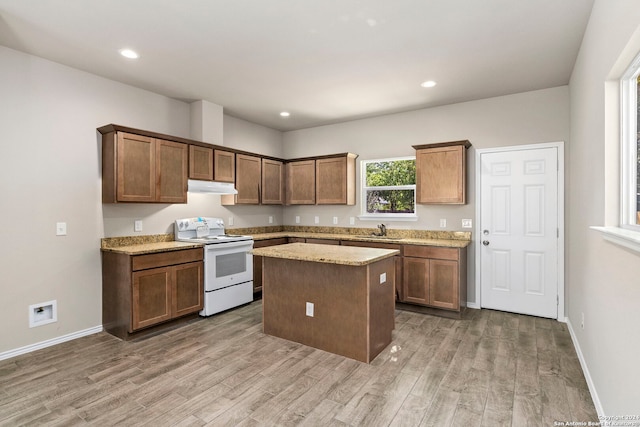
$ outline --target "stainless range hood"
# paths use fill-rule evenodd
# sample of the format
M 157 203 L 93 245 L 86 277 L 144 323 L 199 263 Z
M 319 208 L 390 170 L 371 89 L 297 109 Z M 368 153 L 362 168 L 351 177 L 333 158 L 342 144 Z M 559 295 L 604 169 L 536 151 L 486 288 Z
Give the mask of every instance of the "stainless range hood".
M 210 181 L 194 180 L 188 179 L 188 191 L 191 192 L 203 193 L 216 194 L 238 194 L 237 190 L 234 187 L 233 183 L 220 182 Z

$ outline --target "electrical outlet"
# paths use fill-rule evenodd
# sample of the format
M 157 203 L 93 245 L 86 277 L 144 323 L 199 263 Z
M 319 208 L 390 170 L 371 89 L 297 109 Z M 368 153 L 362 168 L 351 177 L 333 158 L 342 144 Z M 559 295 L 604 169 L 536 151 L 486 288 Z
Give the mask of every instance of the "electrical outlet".
M 300 216 L 295 216 L 295 223 L 298 224 L 300 223 Z
M 440 219 L 440 226 L 441 228 L 445 228 L 447 225 L 447 220 L 445 219 Z
M 581 329 L 584 329 L 585 317 L 583 311 L 581 314 Z
M 234 224 L 234 217 L 229 217 L 228 220 L 228 224 L 229 226 L 233 226 Z
M 355 217 L 351 216 L 349 219 L 349 224 L 351 225 L 355 225 Z
M 380 284 L 382 284 L 386 282 L 386 271 L 385 273 L 381 273 L 380 276 Z
M 269 216 L 268 219 L 269 224 L 272 224 L 273 222 L 273 216 Z
M 59 236 L 63 236 L 67 235 L 67 223 L 65 222 L 60 222 L 56 223 L 56 235 Z
M 462 228 L 472 228 L 472 219 L 462 219 Z
M 314 317 L 314 304 L 309 302 L 306 302 L 306 316 L 310 317 Z
M 319 224 L 320 221 L 319 216 L 315 216 L 314 219 L 314 224 Z
M 134 231 L 137 232 L 141 232 L 143 229 L 143 224 L 142 220 L 135 220 L 134 223 Z
M 338 217 L 334 216 L 333 219 L 333 224 L 336 225 L 338 224 Z

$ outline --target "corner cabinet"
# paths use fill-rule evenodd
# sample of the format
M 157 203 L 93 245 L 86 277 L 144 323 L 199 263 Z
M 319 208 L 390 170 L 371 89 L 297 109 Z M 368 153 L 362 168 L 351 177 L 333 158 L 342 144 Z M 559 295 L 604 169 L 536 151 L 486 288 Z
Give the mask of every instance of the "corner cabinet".
M 117 131 L 103 133 L 102 140 L 102 203 L 133 202 L 160 203 L 187 203 L 188 145 L 181 143 L 130 133 Z
M 203 248 L 198 248 L 139 255 L 130 255 L 122 253 L 103 252 L 103 325 L 106 331 L 124 340 L 140 335 L 149 328 L 198 312 L 203 309 L 204 287 Z
M 316 167 L 316 204 L 320 205 L 327 204 L 332 204 L 355 205 L 356 197 L 355 161 L 358 156 L 350 153 L 340 154 L 340 155 L 321 157 L 316 159 L 315 163 Z
M 314 205 L 316 202 L 316 160 L 301 160 L 295 161 L 287 162 L 285 167 L 286 171 L 286 196 L 285 205 Z
M 404 245 L 403 272 L 403 289 L 401 295 L 401 302 L 455 311 L 461 311 L 466 305 L 466 248 L 450 248 L 410 245 Z
M 416 150 L 416 195 L 417 203 L 430 204 L 466 204 L 466 151 L 471 145 L 468 140 L 457 141 L 413 146 Z

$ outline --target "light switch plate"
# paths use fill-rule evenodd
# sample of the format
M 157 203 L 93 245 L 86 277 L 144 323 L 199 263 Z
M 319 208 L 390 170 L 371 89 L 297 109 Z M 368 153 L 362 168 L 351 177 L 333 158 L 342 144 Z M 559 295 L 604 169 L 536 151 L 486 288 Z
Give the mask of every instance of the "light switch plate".
M 300 216 L 295 216 L 295 223 L 298 224 L 300 223 Z
M 229 226 L 233 226 L 234 224 L 234 217 L 229 217 L 228 220 L 228 224 Z
M 319 216 L 315 216 L 314 218 L 314 222 L 315 224 L 319 224 L 320 220 L 319 221 Z
M 56 235 L 58 236 L 62 236 L 67 235 L 67 223 L 65 222 L 60 222 L 56 223 Z
M 336 225 L 338 224 L 338 217 L 334 216 L 333 219 L 333 224 Z
M 462 228 L 472 228 L 472 219 L 462 219 Z
M 351 216 L 353 217 L 350 217 L 349 222 L 350 225 L 355 225 L 355 217 Z
M 272 224 L 273 222 L 273 216 L 269 216 L 268 219 L 269 224 Z

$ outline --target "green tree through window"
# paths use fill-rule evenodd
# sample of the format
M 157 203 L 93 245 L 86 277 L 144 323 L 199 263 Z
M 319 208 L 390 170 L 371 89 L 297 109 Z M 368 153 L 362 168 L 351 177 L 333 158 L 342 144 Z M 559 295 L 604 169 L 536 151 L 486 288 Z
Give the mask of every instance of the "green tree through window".
M 365 184 L 363 190 L 365 195 L 366 209 L 366 214 L 415 214 L 415 159 L 386 159 L 382 160 L 363 161 L 363 166 L 365 170 Z

